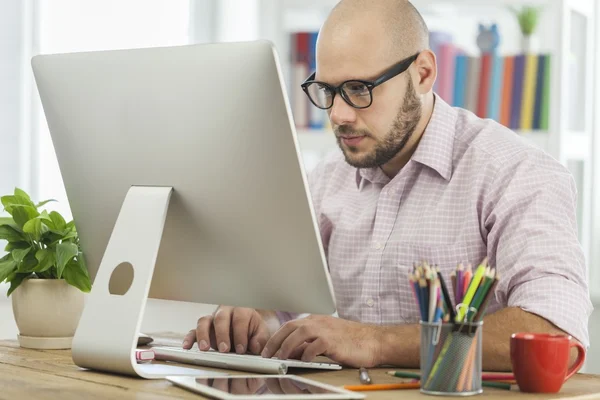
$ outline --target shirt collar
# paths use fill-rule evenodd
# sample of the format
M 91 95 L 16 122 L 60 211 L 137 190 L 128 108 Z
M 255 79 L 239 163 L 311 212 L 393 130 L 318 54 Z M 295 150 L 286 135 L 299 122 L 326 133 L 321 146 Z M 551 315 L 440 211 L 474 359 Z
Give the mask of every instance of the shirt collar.
M 411 159 L 412 160 L 431 168 L 447 181 L 451 179 L 453 167 L 453 148 L 455 133 L 455 127 L 457 116 L 456 111 L 438 96 L 434 94 L 435 98 L 434 108 L 429 122 Z M 361 168 L 356 170 L 356 183 L 359 190 L 364 183 L 363 179 L 373 183 L 387 184 L 390 180 L 379 167 L 374 168 Z
M 457 116 L 456 110 L 435 94 L 435 106 L 431 118 L 411 159 L 435 170 L 447 181 L 451 179 L 453 168 L 453 149 L 455 134 L 455 128 Z

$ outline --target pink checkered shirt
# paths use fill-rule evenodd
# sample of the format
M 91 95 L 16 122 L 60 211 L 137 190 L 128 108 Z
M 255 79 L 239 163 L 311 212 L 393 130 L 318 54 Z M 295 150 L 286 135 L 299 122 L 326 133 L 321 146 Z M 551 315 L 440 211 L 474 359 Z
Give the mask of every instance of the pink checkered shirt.
M 588 319 L 593 308 L 589 296 L 584 256 L 577 237 L 576 216 L 576 187 L 571 174 L 560 164 L 544 152 L 528 144 L 513 132 L 491 120 L 484 120 L 465 110 L 451 107 L 437 96 L 433 115 L 412 158 L 391 181 L 380 169 L 356 169 L 346 163 L 341 152 L 337 151 L 319 164 L 309 176 L 310 188 L 331 275 L 340 317 L 361 322 L 385 325 L 418 322 L 419 316 L 407 275 L 414 262 L 425 260 L 438 265 L 447 281 L 459 262 L 477 265 L 486 255 L 491 265 L 496 267 L 501 279 L 488 308 L 488 314 L 505 307 L 518 307 L 547 319 L 588 346 Z

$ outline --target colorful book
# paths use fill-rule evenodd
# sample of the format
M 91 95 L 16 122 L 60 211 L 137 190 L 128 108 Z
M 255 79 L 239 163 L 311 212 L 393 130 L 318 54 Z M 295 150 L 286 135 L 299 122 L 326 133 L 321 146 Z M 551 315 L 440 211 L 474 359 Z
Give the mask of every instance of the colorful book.
M 491 53 L 484 53 L 481 58 L 481 66 L 479 78 L 478 97 L 477 103 L 476 114 L 481 118 L 485 118 L 487 115 L 487 108 L 489 100 L 490 85 L 491 81 L 491 77 L 492 57 Z
M 451 43 L 443 43 L 440 47 L 440 55 L 439 53 L 440 66 L 438 70 L 438 77 L 441 78 L 439 84 L 439 91 L 438 93 L 443 100 L 447 102 L 452 102 L 455 82 L 454 83 L 455 67 L 455 61 L 456 47 Z
M 516 130 L 520 129 L 521 114 L 523 95 L 523 85 L 525 70 L 525 54 L 520 54 L 515 56 L 514 62 L 512 95 L 511 102 L 511 106 L 510 123 L 509 128 Z
M 306 32 L 300 32 L 292 35 L 292 91 L 293 89 L 292 111 L 296 127 L 304 128 L 309 126 L 309 120 L 308 109 L 309 101 L 300 87 L 301 83 L 309 76 L 309 44 L 310 34 Z
M 550 67 L 551 69 L 551 57 L 548 53 L 544 60 L 544 81 L 542 93 L 542 102 L 540 120 L 540 130 L 548 130 L 549 126 L 549 114 L 550 96 L 551 74 Z
M 308 109 L 309 123 L 309 127 L 312 129 L 319 129 L 323 128 L 325 120 L 326 114 L 324 111 L 316 107 L 311 104 L 309 99 L 306 96 L 307 105 Z M 316 70 L 316 43 L 318 35 L 318 32 L 313 32 L 308 34 L 308 42 L 309 74 Z M 302 93 L 302 89 L 297 89 L 300 90 Z
M 496 121 L 500 121 L 500 110 L 502 98 L 503 72 L 504 57 L 499 56 L 496 54 L 492 54 L 492 67 L 490 91 L 488 102 L 487 117 Z
M 512 94 L 514 70 L 514 56 L 508 56 L 504 58 L 503 68 L 503 81 L 501 99 L 500 114 L 500 118 L 499 122 L 506 127 L 510 127 L 510 121 L 512 106 Z
M 465 102 L 466 86 L 468 67 L 468 57 L 464 54 L 457 54 L 455 61 L 455 69 L 454 88 L 454 92 L 452 104 L 457 107 L 465 108 Z
M 442 44 L 452 42 L 452 36 L 449 32 L 435 31 L 430 31 L 429 36 L 429 40 L 430 48 L 436 56 L 438 68 L 438 72 L 442 70 L 441 57 L 440 49 Z M 434 92 L 439 93 L 440 79 L 439 75 L 434 84 Z
M 466 95 L 466 99 L 465 108 L 475 113 L 477 109 L 478 94 L 479 92 L 478 87 L 479 83 L 481 66 L 481 62 L 479 57 L 468 56 L 468 71 L 467 76 Z
M 525 56 L 525 68 L 523 84 L 523 97 L 521 110 L 520 129 L 525 130 L 531 130 L 533 126 L 533 117 L 535 93 L 535 89 L 537 68 L 538 56 L 534 54 L 529 54 Z
M 539 130 L 541 125 L 541 121 L 542 97 L 544 87 L 545 65 L 545 61 L 546 55 L 539 55 L 538 59 L 536 77 L 536 82 L 534 103 L 533 122 L 532 128 L 535 130 Z

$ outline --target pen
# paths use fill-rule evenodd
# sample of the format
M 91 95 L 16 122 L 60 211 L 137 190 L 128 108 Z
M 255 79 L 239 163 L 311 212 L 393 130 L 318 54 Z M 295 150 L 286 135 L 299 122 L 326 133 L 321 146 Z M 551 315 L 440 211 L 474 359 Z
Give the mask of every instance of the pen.
M 362 384 L 372 384 L 371 379 L 366 368 L 362 367 L 359 370 L 359 379 Z
M 344 386 L 344 389 L 352 391 L 367 391 L 386 390 L 409 389 L 420 389 L 420 383 L 399 383 L 397 384 L 381 384 L 359 385 L 348 385 Z
M 510 373 L 482 373 L 482 380 L 491 381 L 514 381 L 515 379 L 514 374 Z M 407 378 L 420 379 L 420 374 L 415 372 L 395 371 L 388 371 L 387 374 L 393 376 L 401 378 Z
M 420 374 L 418 373 L 399 371 L 388 371 L 387 374 L 393 376 L 401 378 L 407 378 L 420 379 Z
M 483 373 L 482 376 L 482 386 L 487 387 L 492 387 L 501 389 L 510 390 L 512 384 L 516 384 L 513 374 L 487 374 Z M 388 371 L 387 374 L 393 376 L 401 378 L 407 378 L 420 379 L 420 374 L 412 372 L 396 371 Z

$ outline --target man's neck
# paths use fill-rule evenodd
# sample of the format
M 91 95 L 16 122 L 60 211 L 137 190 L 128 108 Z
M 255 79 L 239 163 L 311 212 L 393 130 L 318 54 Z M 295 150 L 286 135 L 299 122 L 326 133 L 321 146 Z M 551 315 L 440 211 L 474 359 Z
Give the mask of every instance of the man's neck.
M 421 138 L 424 133 L 432 115 L 435 103 L 435 98 L 432 91 L 426 95 L 423 105 L 423 112 L 421 118 L 409 140 L 401 151 L 391 160 L 387 163 L 381 166 L 382 171 L 392 180 L 408 162 L 417 148 Z

